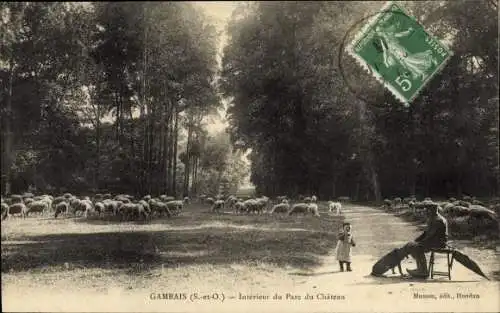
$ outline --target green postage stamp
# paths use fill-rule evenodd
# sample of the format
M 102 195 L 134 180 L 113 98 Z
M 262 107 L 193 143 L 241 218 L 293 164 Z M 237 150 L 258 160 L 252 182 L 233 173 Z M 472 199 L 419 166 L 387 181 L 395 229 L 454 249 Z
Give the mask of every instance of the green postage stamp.
M 412 102 L 432 77 L 442 69 L 454 53 L 438 40 L 429 35 L 417 21 L 412 17 L 400 6 L 390 1 L 383 8 L 380 13 L 376 14 L 357 35 L 347 49 L 348 53 L 352 56 L 366 69 L 371 70 L 375 77 L 401 101 L 405 104 Z

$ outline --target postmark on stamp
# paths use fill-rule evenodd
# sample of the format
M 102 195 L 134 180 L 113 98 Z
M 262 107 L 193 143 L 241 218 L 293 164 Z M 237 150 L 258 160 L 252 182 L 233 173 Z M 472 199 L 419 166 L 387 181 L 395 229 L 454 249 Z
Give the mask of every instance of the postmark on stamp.
M 372 72 L 376 79 L 392 92 L 396 98 L 407 105 L 413 101 L 424 87 L 432 78 L 437 73 L 442 69 L 453 54 L 451 50 L 426 32 L 421 25 L 400 6 L 392 2 L 388 2 L 382 9 L 380 13 L 374 16 L 357 35 L 347 48 L 347 52 L 356 59 L 361 66 Z

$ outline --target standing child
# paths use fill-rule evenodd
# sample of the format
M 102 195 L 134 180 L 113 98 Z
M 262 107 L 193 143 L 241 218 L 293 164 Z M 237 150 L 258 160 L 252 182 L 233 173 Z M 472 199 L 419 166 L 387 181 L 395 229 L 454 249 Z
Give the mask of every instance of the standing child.
M 351 264 L 351 246 L 355 248 L 355 242 L 352 235 L 351 224 L 346 221 L 343 225 L 343 230 L 339 233 L 338 238 L 336 250 L 337 258 L 338 262 L 339 260 L 340 269 L 343 273 L 344 269 L 344 262 L 347 266 L 346 271 L 352 271 Z

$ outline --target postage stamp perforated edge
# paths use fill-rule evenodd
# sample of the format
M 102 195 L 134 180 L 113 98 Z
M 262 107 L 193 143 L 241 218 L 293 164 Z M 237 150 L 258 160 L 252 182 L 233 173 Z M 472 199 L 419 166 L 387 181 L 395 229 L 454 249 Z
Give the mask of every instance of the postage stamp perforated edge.
M 375 70 L 370 68 L 366 61 L 364 60 L 355 52 L 354 47 L 364 38 L 366 34 L 382 17 L 384 11 L 388 10 L 391 6 L 396 5 L 404 14 L 418 23 L 418 21 L 405 10 L 405 8 L 392 1 L 387 1 L 381 9 L 370 19 L 354 37 L 350 44 L 347 45 L 346 50 L 349 55 L 354 58 L 359 65 L 369 74 L 372 74 L 378 82 L 386 88 L 401 102 L 406 106 L 416 98 L 432 78 L 438 73 L 439 73 L 453 55 L 453 51 L 439 40 L 430 34 L 421 26 L 429 37 L 440 43 L 446 50 L 448 54 L 445 60 L 432 72 L 415 92 L 410 99 L 406 99 L 402 94 L 389 83 Z

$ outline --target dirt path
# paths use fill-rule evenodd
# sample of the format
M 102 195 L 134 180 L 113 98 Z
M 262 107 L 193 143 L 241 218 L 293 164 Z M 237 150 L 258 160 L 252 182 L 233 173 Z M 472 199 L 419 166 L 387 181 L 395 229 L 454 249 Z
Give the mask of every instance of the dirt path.
M 347 221 L 351 221 L 357 242 L 353 257 L 353 272 L 340 272 L 332 250 L 332 254 L 322 258 L 322 265 L 311 271 L 303 271 L 290 267 L 281 268 L 263 263 L 257 267 L 241 264 L 184 266 L 177 269 L 156 269 L 131 280 L 129 275 L 121 273 L 90 270 L 78 270 L 46 274 L 42 281 L 54 281 L 40 288 L 40 282 L 35 283 L 31 274 L 2 277 L 3 309 L 7 311 L 164 311 L 179 312 L 297 312 L 326 311 L 349 312 L 396 312 L 427 311 L 496 312 L 500 310 L 499 281 L 487 281 L 457 264 L 453 266 L 452 281 L 445 278 L 423 281 L 401 279 L 396 275 L 385 278 L 376 278 L 369 276 L 373 264 L 381 255 L 417 236 L 420 230 L 415 226 L 387 213 L 360 206 L 347 206 L 344 211 Z M 474 258 L 486 272 L 490 273 L 498 268 L 498 257 L 493 250 L 483 251 L 464 247 L 462 251 Z M 168 293 L 185 294 L 186 300 L 180 295 L 178 300 L 154 299 L 158 293 Z M 240 295 L 269 297 L 262 300 L 241 299 Z M 403 269 L 416 267 L 411 259 L 403 262 Z M 414 294 L 426 295 L 436 297 L 427 299 L 415 299 Z M 198 296 L 207 295 L 212 299 L 194 300 L 194 293 Z M 457 292 L 474 298 L 457 298 Z M 435 265 L 441 267 L 445 264 L 440 258 Z M 275 294 L 282 296 L 281 300 L 272 298 Z M 451 298 L 439 298 L 446 293 Z M 18 295 L 29 295 L 29 301 L 24 297 Z

